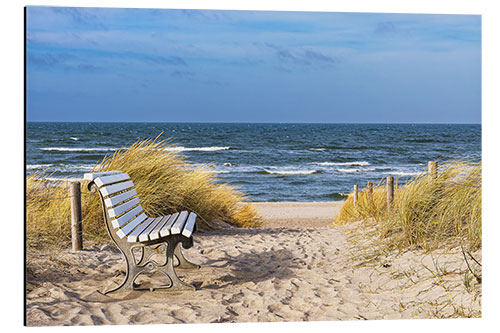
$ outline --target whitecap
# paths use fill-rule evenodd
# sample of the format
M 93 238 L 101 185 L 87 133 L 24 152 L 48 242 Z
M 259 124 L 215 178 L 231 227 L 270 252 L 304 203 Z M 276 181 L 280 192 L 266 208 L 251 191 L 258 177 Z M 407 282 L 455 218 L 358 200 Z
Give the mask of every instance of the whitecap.
M 33 164 L 31 165 L 26 165 L 26 169 L 29 170 L 38 169 L 42 169 L 47 168 L 53 165 L 54 164 Z
M 60 177 L 62 178 L 54 177 L 44 177 L 43 179 L 50 181 L 61 182 L 65 182 L 65 181 L 69 182 L 80 181 L 82 180 L 82 178 L 68 177 Z
M 421 172 L 410 172 L 396 171 L 394 172 L 384 172 L 384 174 L 388 174 L 398 176 L 417 176 L 421 174 Z
M 264 171 L 267 173 L 271 174 L 288 175 L 308 175 L 313 174 L 317 172 L 317 170 L 269 170 L 265 169 Z
M 180 146 L 182 147 L 168 147 L 163 150 L 170 151 L 215 151 L 228 150 L 231 148 L 229 147 L 194 147 L 190 148 L 188 147 L 184 147 Z
M 338 168 L 340 169 L 336 169 L 336 171 L 346 173 L 354 173 L 359 172 L 362 170 L 360 169 L 355 169 L 357 168 L 352 169 L 348 169 Z
M 370 163 L 366 161 L 354 161 L 352 162 L 315 162 L 311 163 L 311 164 L 323 166 L 366 166 L 370 165 Z
M 40 150 L 45 151 L 66 151 L 70 152 L 87 151 L 114 151 L 120 148 L 116 148 L 106 147 L 99 148 L 95 148 L 79 147 L 81 148 L 75 147 L 47 147 L 43 148 L 40 148 Z

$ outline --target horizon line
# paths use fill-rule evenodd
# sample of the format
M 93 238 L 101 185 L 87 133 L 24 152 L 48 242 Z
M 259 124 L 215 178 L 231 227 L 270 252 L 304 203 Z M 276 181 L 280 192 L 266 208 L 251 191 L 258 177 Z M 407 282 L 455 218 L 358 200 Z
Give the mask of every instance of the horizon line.
M 111 123 L 121 123 L 152 124 L 157 123 L 162 124 L 314 124 L 351 125 L 355 124 L 356 125 L 482 125 L 481 122 L 420 122 L 216 122 L 212 121 L 202 122 L 178 121 L 103 121 L 54 121 L 42 120 L 28 121 L 27 119 L 26 123 Z

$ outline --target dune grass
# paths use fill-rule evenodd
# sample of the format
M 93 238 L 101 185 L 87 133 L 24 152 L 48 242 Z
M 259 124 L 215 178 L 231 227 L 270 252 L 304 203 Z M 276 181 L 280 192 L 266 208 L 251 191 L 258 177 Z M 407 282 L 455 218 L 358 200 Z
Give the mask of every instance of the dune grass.
M 339 215 L 334 221 L 334 225 L 340 225 L 352 221 L 362 220 L 371 223 L 378 224 L 381 238 L 389 245 L 400 247 L 418 246 L 428 249 L 446 246 L 450 247 L 459 244 L 466 244 L 472 250 L 481 247 L 481 191 L 481 164 L 458 160 L 443 163 L 436 176 L 423 172 L 418 176 L 412 179 L 405 186 L 395 188 L 393 205 L 389 211 L 387 205 L 385 184 L 381 181 L 378 185 L 374 187 L 372 198 L 368 197 L 366 190 L 358 193 L 358 204 L 353 208 L 353 193 L 351 193 L 343 206 Z
M 216 229 L 216 219 L 241 227 L 254 227 L 259 225 L 261 221 L 254 208 L 237 188 L 227 184 L 219 183 L 214 172 L 210 171 L 209 166 L 196 166 L 170 147 L 175 147 L 166 140 L 156 138 L 137 142 L 127 149 L 120 149 L 112 155 L 108 155 L 94 167 L 93 171 L 106 171 L 119 170 L 128 173 L 134 182 L 145 213 L 149 216 L 165 215 L 184 209 L 196 212 L 198 216 L 197 224 L 200 229 Z M 70 211 L 70 199 L 48 200 L 55 198 L 63 198 L 69 196 L 68 181 L 47 181 L 45 172 L 27 176 L 26 187 L 26 232 L 28 246 L 40 247 L 46 244 L 55 244 L 59 246 L 67 246 L 71 240 Z M 82 214 L 84 238 L 108 242 L 108 237 L 105 230 L 101 205 L 98 194 L 87 192 L 86 187 L 88 182 L 82 181 Z

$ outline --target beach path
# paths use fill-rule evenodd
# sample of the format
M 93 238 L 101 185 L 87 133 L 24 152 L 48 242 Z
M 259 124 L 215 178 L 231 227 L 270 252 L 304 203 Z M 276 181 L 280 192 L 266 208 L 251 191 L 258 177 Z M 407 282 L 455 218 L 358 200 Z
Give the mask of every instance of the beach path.
M 257 203 L 257 210 L 263 215 L 264 224 L 261 228 L 247 229 L 233 227 L 211 232 L 197 233 L 193 247 L 184 253 L 190 261 L 203 265 L 201 269 L 193 271 L 177 270 L 181 279 L 198 287 L 197 291 L 172 293 L 135 291 L 123 294 L 104 295 L 103 291 L 121 282 L 125 273 L 125 265 L 120 253 L 110 245 L 87 245 L 84 251 L 77 252 L 50 250 L 28 253 L 27 294 L 27 325 L 32 326 L 55 325 L 146 324 L 185 323 L 305 321 L 430 318 L 454 316 L 480 316 L 481 304 L 480 286 L 471 292 L 464 289 L 464 278 L 467 267 L 459 250 L 427 254 L 420 252 L 386 253 L 373 251 L 371 240 L 376 237 L 362 224 L 354 223 L 341 227 L 330 227 L 333 216 L 327 217 L 339 209 L 338 204 L 325 203 L 320 205 L 299 203 Z M 444 267 L 449 272 L 440 279 L 433 272 Z M 473 254 L 480 260 L 480 252 Z
M 277 227 L 300 228 L 310 228 L 327 227 L 331 226 L 334 218 L 339 213 L 344 201 L 335 201 L 333 202 L 258 202 L 252 203 L 257 210 L 258 214 L 263 217 L 263 227 Z

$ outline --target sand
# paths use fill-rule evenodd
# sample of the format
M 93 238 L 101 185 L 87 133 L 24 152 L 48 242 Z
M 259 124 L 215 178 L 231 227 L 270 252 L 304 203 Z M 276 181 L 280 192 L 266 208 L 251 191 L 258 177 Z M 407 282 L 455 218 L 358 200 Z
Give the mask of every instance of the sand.
M 141 324 L 301 321 L 363 320 L 382 319 L 469 317 L 481 316 L 481 284 L 470 274 L 460 248 L 425 253 L 421 251 L 390 252 L 374 246 L 376 230 L 357 222 L 341 227 L 331 227 L 332 217 L 340 210 L 340 203 L 257 203 L 256 207 L 264 219 L 264 225 L 258 229 L 229 228 L 215 232 L 196 233 L 194 246 L 184 252 L 188 259 L 203 266 L 197 271 L 177 271 L 182 279 L 197 286 L 198 290 L 174 293 L 139 291 L 119 294 L 103 295 L 102 291 L 118 284 L 125 274 L 125 266 L 120 254 L 113 246 L 85 244 L 85 250 L 80 252 L 46 250 L 28 253 L 27 324 L 31 326 L 61 325 Z M 481 252 L 474 252 L 473 257 L 481 263 Z M 469 259 L 473 269 L 477 272 L 481 268 Z

